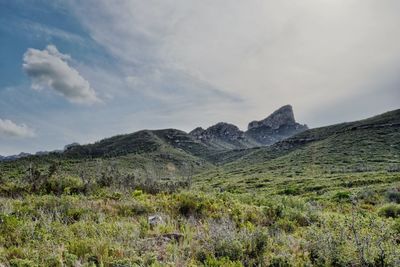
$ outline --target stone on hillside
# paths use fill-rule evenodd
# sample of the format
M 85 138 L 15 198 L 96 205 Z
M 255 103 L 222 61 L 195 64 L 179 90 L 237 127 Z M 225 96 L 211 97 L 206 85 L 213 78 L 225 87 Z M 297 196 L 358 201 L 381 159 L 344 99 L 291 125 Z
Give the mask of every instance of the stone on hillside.
M 153 215 L 148 217 L 148 222 L 150 226 L 151 227 L 153 228 L 154 227 L 161 224 L 164 224 L 164 221 L 162 217 L 158 215 Z

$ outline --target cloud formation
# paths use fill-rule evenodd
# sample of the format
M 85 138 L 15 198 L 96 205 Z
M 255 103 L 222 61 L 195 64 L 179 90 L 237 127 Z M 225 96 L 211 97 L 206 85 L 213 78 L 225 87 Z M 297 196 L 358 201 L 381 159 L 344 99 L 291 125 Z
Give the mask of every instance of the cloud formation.
M 23 138 L 34 137 L 35 135 L 34 130 L 30 128 L 24 124 L 19 125 L 10 120 L 4 119 L 6 120 L 4 120 L 0 118 L 0 137 L 14 137 Z
M 43 50 L 29 48 L 23 56 L 23 68 L 26 73 L 31 79 L 33 89 L 40 90 L 44 88 L 48 88 L 52 89 L 73 103 L 82 104 L 91 104 L 100 102 L 100 100 L 97 96 L 95 90 L 90 85 L 88 81 L 83 78 L 77 70 L 69 65 L 68 62 L 72 58 L 68 55 L 60 53 L 54 45 L 49 45 Z
M 243 1 L 217 0 L 156 0 L 152 1 L 122 0 L 115 5 L 106 0 L 88 1 L 76 10 L 78 16 L 93 38 L 135 72 L 139 69 L 147 71 L 162 65 L 164 70 L 186 73 L 218 89 L 245 99 L 252 108 L 247 110 L 247 118 L 269 113 L 285 103 L 292 103 L 301 119 L 312 118 L 315 113 L 334 118 L 335 109 L 330 110 L 331 114 L 324 113 L 325 106 L 338 106 L 346 99 L 353 98 L 365 104 L 383 92 L 393 89 L 385 87 L 389 70 L 400 70 L 400 32 L 399 1 L 349 0 L 324 1 L 316 0 L 292 1 L 255 0 Z M 392 99 L 400 95 L 397 93 L 372 110 L 370 106 L 364 108 L 364 114 L 377 113 L 394 107 Z M 336 122 L 317 120 L 307 122 L 314 126 Z M 349 113 L 335 120 L 351 120 L 356 118 Z M 127 76 L 144 77 L 143 73 L 128 73 Z M 399 86 L 400 82 L 397 77 L 391 83 Z

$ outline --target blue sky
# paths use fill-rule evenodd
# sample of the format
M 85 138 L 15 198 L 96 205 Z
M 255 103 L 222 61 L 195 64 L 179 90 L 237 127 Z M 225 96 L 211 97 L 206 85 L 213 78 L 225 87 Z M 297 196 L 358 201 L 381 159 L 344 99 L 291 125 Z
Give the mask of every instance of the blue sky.
M 0 0 L 0 155 L 58 149 L 72 142 L 86 143 L 117 134 L 131 132 L 142 129 L 177 128 L 188 131 L 197 126 L 205 127 L 220 121 L 232 122 L 244 129 L 249 121 L 263 118 L 282 105 L 293 104 L 297 121 L 314 127 L 363 118 L 399 107 L 400 19 L 397 12 L 400 8 L 400 3 L 394 0 L 278 1 L 252 0 L 240 1 L 218 0 L 154 0 L 150 1 L 128 0 L 109 1 L 105 0 L 66 1 L 22 0 Z

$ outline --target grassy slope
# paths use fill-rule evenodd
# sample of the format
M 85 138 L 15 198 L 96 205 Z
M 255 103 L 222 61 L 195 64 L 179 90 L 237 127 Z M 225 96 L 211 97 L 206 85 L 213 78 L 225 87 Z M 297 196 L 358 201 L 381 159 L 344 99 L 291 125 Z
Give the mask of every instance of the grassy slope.
M 27 189 L 30 185 L 23 179 L 31 162 L 40 165 L 44 174 L 55 160 L 62 165 L 37 192 L 31 189 L 27 195 L 17 197 L 1 196 L 0 201 L 0 263 L 8 266 L 400 266 L 400 128 L 400 111 L 394 111 L 367 120 L 310 130 L 270 147 L 231 151 L 212 151 L 188 138 L 185 133 L 174 130 L 148 131 L 107 139 L 66 155 L 36 157 L 0 164 L 0 186 L 8 190 L 20 182 Z M 118 171 L 109 177 L 118 177 L 119 173 L 146 170 L 174 176 L 183 175 L 188 164 L 196 166 L 197 175 L 191 188 L 182 188 L 180 192 L 149 194 L 137 189 L 115 184 L 104 186 L 94 183 L 87 191 L 80 177 L 90 174 L 96 178 L 103 170 L 113 167 Z M 148 215 L 160 214 L 166 223 L 151 227 L 147 221 Z M 169 238 L 170 234 L 178 234 L 182 239 L 176 240 Z
M 272 146 L 268 147 L 242 151 L 242 156 L 217 168 L 205 172 L 197 177 L 199 185 L 204 187 L 209 186 L 235 192 L 258 192 L 300 194 L 304 194 L 316 196 L 335 190 L 341 187 L 348 189 L 375 184 L 384 186 L 392 183 L 399 184 L 400 178 L 399 170 L 400 166 L 400 109 L 365 120 L 309 130 Z
M 182 176 L 205 169 L 210 168 L 212 165 L 204 159 L 200 157 L 207 151 L 205 146 L 192 140 L 183 132 L 177 130 L 167 129 L 169 130 L 149 131 L 141 131 L 133 134 L 117 136 L 100 141 L 92 144 L 76 147 L 62 154 L 52 154 L 45 156 L 34 156 L 10 162 L 2 162 L 0 165 L 0 176 L 17 178 L 26 175 L 28 167 L 33 164 L 43 171 L 47 170 L 51 164 L 59 164 L 62 171 L 76 175 L 83 172 L 87 175 L 92 176 L 98 175 L 106 169 L 112 167 L 118 169 L 119 173 L 124 174 L 134 173 L 137 175 L 164 177 Z

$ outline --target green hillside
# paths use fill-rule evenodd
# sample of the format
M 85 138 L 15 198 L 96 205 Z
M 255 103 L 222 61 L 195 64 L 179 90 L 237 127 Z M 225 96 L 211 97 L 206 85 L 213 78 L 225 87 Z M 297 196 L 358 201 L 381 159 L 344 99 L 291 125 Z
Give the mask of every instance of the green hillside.
M 225 150 L 200 142 L 184 132 L 172 129 L 139 132 L 110 138 L 92 144 L 72 147 L 63 153 L 54 153 L 44 156 L 33 156 L 9 162 L 0 162 L 0 263 L 8 266 L 261 266 L 400 266 L 400 109 L 368 119 L 308 130 L 268 147 Z
M 295 195 L 301 194 L 314 195 L 327 194 L 341 186 L 350 189 L 377 184 L 388 185 L 400 182 L 400 109 L 368 119 L 351 123 L 346 123 L 309 130 L 271 146 L 242 151 L 240 157 L 232 157 L 232 161 L 200 175 L 198 179 L 200 185 L 205 179 L 210 187 L 239 192 L 266 191 L 270 193 L 282 193 L 291 191 Z M 376 178 L 378 172 L 380 178 Z

